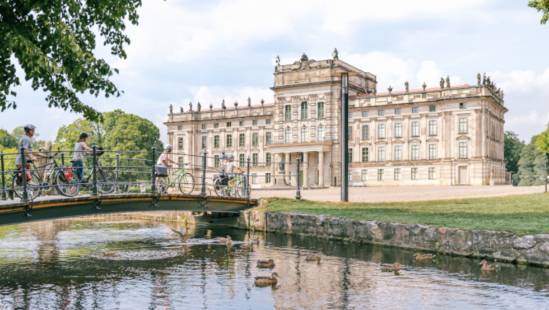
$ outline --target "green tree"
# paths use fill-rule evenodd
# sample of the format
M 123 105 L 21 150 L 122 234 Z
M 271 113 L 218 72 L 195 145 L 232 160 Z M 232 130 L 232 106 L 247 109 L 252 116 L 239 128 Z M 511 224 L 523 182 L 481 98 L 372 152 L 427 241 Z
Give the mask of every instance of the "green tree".
M 546 24 L 549 19 L 549 0 L 530 0 L 528 4 L 530 8 L 531 7 L 537 9 L 538 12 L 542 12 L 541 24 Z
M 515 175 L 518 171 L 518 163 L 520 158 L 521 152 L 524 146 L 524 142 L 519 139 L 516 133 L 510 131 L 506 131 L 504 135 L 504 156 L 506 164 L 506 168 L 508 172 L 510 172 Z
M 520 159 L 518 164 L 519 166 L 518 175 L 519 173 L 519 186 L 524 186 L 539 185 L 544 183 L 546 165 L 545 167 L 545 154 L 539 151 L 537 147 L 533 142 L 524 146 L 522 150 Z M 532 140 L 535 141 L 536 137 Z
M 4 129 L 0 129 L 0 146 L 2 146 L 6 148 L 15 148 L 17 145 L 17 139 Z
M 125 33 L 127 21 L 135 25 L 138 21 L 137 8 L 141 6 L 141 0 L 78 1 L 70 0 L 47 1 L 1 0 L 0 8 L 0 111 L 17 107 L 14 88 L 20 83 L 16 68 L 17 63 L 34 90 L 41 89 L 47 94 L 46 101 L 50 107 L 57 107 L 83 114 L 86 119 L 97 120 L 101 114 L 92 107 L 82 102 L 78 96 L 86 92 L 94 96 L 119 96 L 120 92 L 110 77 L 119 70 L 110 66 L 104 59 L 98 58 L 94 55 L 98 41 L 110 48 L 111 54 L 120 58 L 126 58 L 125 46 L 131 42 Z
M 120 151 L 121 166 L 128 167 L 133 167 L 128 169 L 122 168 L 122 178 L 133 180 L 140 178 L 145 179 L 149 178 L 153 146 L 158 150 L 162 150 L 163 146 L 160 140 L 160 131 L 151 121 L 133 114 L 126 113 L 120 110 L 115 111 L 103 113 L 103 122 L 93 122 L 82 119 L 77 120 L 70 124 L 62 127 L 58 130 L 54 146 L 54 150 L 60 149 L 71 151 L 81 132 L 87 132 L 90 136 L 89 142 L 90 146 L 94 143 L 109 151 L 101 156 L 101 164 L 105 166 L 114 166 L 116 155 L 116 151 Z M 128 172 L 131 169 L 132 173 Z
M 549 154 L 549 124 L 547 128 L 544 132 L 543 132 L 537 136 L 536 135 L 535 143 L 538 149 L 542 152 L 547 154 L 548 152 Z

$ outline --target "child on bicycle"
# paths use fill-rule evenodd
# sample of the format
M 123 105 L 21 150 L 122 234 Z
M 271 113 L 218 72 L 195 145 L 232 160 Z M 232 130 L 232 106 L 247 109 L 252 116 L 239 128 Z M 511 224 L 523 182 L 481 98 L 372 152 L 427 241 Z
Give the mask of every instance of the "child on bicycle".
M 72 166 L 74 174 L 77 178 L 79 182 L 83 180 L 83 160 L 85 155 L 92 153 L 93 150 L 87 145 L 86 141 L 89 136 L 84 132 L 80 134 L 79 139 L 74 146 L 74 150 L 72 158 Z

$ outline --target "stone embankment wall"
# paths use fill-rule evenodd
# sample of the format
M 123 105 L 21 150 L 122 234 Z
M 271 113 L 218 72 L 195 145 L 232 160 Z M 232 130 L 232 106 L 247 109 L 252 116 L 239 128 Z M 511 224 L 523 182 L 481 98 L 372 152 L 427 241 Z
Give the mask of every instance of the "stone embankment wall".
M 242 212 L 238 222 L 238 227 L 246 229 L 292 234 L 312 235 L 316 237 L 337 239 L 410 249 L 428 251 L 443 254 L 492 259 L 498 261 L 541 266 L 549 268 L 549 234 L 519 236 L 513 233 L 507 232 L 468 230 L 413 224 L 403 224 L 374 221 L 363 221 L 318 215 L 309 215 L 285 213 L 271 213 L 262 211 L 260 207 Z

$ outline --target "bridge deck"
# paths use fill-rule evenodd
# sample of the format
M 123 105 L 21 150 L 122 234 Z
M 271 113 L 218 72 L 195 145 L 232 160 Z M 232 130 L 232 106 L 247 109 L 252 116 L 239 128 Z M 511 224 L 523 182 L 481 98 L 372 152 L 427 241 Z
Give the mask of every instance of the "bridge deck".
M 164 195 L 142 194 L 111 194 L 94 197 L 88 195 L 73 197 L 54 196 L 40 197 L 29 204 L 16 200 L 0 201 L 0 224 L 12 224 L 34 220 L 38 220 L 105 213 L 122 212 L 157 211 L 172 210 L 184 211 L 215 212 L 234 213 L 257 205 L 257 200 L 225 197 L 173 194 Z

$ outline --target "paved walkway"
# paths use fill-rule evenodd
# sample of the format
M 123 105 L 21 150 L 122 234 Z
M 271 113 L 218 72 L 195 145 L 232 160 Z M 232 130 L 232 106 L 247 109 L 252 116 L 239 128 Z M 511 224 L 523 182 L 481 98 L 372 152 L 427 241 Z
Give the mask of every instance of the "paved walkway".
M 541 193 L 545 190 L 543 186 L 527 187 L 516 187 L 504 185 L 500 186 L 417 186 L 383 187 L 351 187 L 349 193 L 350 201 L 359 202 L 387 202 L 410 201 L 441 200 L 446 199 L 504 196 L 537 193 Z M 322 201 L 339 201 L 340 195 L 340 191 L 339 187 L 332 187 L 324 189 L 320 189 L 302 190 L 302 199 Z M 295 189 L 290 190 L 252 190 L 252 198 L 280 197 L 295 198 Z

